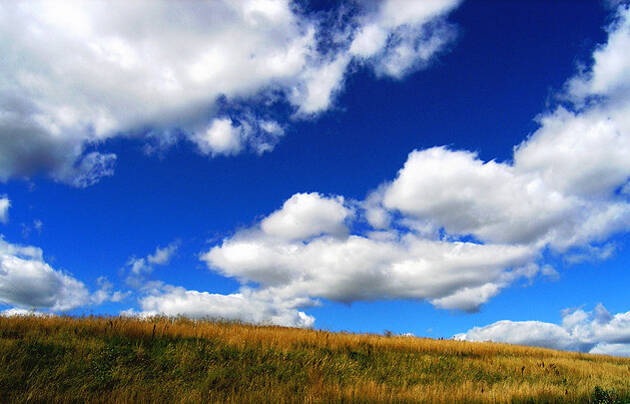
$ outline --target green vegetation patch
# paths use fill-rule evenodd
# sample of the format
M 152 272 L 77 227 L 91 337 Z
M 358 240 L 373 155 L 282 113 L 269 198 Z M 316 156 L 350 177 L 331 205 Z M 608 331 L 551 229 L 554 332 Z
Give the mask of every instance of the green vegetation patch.
M 318 402 L 556 402 L 621 403 L 630 401 L 630 361 L 623 359 L 508 346 L 364 335 L 322 333 L 317 331 L 206 322 L 199 323 L 188 320 L 158 319 L 152 323 L 141 320 L 89 318 L 82 319 L 64 318 L 45 319 L 16 318 L 0 320 L 0 402 L 9 402 Z

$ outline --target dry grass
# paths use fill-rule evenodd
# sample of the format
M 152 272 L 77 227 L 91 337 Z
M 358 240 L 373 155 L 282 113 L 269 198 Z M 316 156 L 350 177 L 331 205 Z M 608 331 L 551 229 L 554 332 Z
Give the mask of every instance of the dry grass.
M 625 402 L 630 399 L 630 359 L 575 353 L 501 344 L 343 333 L 219 322 L 161 318 L 145 320 L 120 317 L 41 317 L 0 318 L 0 402 L 170 402 L 183 403 L 206 402 L 427 402 L 435 403 L 570 402 Z M 596 387 L 601 387 L 599 397 L 593 396 Z

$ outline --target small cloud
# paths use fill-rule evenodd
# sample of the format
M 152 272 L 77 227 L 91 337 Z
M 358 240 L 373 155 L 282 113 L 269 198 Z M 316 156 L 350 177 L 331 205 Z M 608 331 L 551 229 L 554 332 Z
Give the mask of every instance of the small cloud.
M 104 276 L 100 276 L 102 277 L 97 278 L 97 284 L 99 287 L 99 289 L 91 295 L 91 302 L 96 305 L 101 304 L 107 301 L 115 302 L 119 302 L 123 300 L 131 294 L 130 290 L 125 292 L 119 291 L 113 291 L 113 284 Z
M 615 243 L 612 242 L 599 246 L 588 245 L 564 256 L 565 261 L 570 264 L 578 264 L 586 262 L 602 261 L 611 258 L 615 254 L 617 247 Z
M 175 241 L 162 248 L 158 246 L 154 253 L 150 254 L 145 257 L 130 257 L 126 264 L 129 274 L 126 281 L 130 285 L 134 287 L 139 287 L 148 275 L 150 275 L 154 270 L 154 266 L 162 266 L 167 265 L 175 254 L 179 247 L 179 241 Z
M 107 154 L 103 154 L 98 152 L 91 152 L 80 157 L 80 159 L 71 166 L 65 166 L 55 172 L 53 176 L 56 180 L 67 184 L 77 188 L 85 188 L 95 184 L 105 177 L 114 175 L 114 169 L 117 158 L 116 154 L 111 153 Z
M 154 253 L 147 256 L 147 261 L 149 264 L 164 265 L 168 264 L 173 256 L 176 252 L 179 246 L 179 242 L 174 242 L 163 248 L 158 247 Z
M 541 274 L 551 280 L 557 280 L 560 278 L 560 274 L 550 265 L 543 265 L 541 269 Z
M 34 230 L 38 235 L 41 235 L 42 230 L 43 226 L 43 222 L 42 221 L 38 219 L 34 219 L 32 224 L 30 225 L 24 224 L 26 223 L 21 223 L 21 234 L 24 239 L 28 239 L 31 234 Z
M 6 195 L 2 196 L 0 196 L 0 222 L 6 224 L 8 221 L 9 217 L 8 212 L 11 205 L 10 201 Z
M 235 126 L 230 118 L 216 118 L 204 129 L 196 132 L 192 139 L 197 145 L 202 153 L 214 156 L 219 155 L 230 155 L 237 154 L 243 147 L 245 139 L 247 135 L 247 129 L 243 126 Z

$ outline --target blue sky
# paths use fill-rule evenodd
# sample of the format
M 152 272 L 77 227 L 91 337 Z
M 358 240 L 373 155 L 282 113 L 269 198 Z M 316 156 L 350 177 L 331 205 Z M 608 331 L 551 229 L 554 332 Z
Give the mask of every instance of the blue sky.
M 627 297 L 630 217 L 630 13 L 625 2 L 462 1 L 302 2 L 252 1 L 235 2 L 85 2 L 1 4 L 0 81 L 0 306 L 6 315 L 31 310 L 51 313 L 204 316 L 336 330 L 407 333 L 423 336 L 502 341 L 600 353 L 630 355 L 630 303 Z

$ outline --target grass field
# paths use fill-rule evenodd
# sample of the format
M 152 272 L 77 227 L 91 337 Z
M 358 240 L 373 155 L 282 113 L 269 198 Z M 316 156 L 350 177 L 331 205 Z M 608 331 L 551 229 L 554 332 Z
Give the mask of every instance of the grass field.
M 615 403 L 630 402 L 630 359 L 574 353 L 493 343 L 477 343 L 396 336 L 342 333 L 233 323 L 160 318 L 144 320 L 121 317 L 87 317 L 83 318 L 21 316 L 0 318 L 0 402 L 158 402 L 163 403 L 226 402 L 384 402 L 489 403 L 580 402 Z

